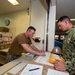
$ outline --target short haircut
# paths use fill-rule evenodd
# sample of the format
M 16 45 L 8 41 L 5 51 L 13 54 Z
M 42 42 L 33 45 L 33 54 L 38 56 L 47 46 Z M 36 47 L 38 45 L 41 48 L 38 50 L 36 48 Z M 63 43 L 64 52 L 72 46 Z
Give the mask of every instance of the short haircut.
M 33 26 L 29 26 L 27 30 L 28 32 L 28 30 L 32 30 L 36 31 L 36 30 Z
M 62 22 L 63 21 L 67 21 L 71 23 L 71 21 L 69 17 L 67 16 L 63 16 L 59 18 L 57 22 L 57 24 L 60 20 Z

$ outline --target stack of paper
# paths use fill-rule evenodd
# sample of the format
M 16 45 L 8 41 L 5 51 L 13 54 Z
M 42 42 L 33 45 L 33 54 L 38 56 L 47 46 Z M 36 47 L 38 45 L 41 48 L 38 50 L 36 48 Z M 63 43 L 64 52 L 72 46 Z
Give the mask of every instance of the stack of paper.
M 54 65 L 48 62 L 48 60 L 50 56 L 51 53 L 49 52 L 45 52 L 46 56 L 40 56 L 34 61 L 42 64 L 51 65 L 49 66 L 54 66 Z
M 69 75 L 69 73 L 67 72 L 63 72 L 51 69 L 48 69 L 47 75 Z
M 20 75 L 42 75 L 43 66 L 31 64 L 28 64 L 24 69 Z

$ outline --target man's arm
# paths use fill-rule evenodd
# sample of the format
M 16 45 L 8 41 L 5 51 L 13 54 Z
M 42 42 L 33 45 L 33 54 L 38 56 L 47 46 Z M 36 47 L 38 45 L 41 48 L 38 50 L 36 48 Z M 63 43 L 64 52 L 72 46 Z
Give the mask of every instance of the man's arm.
M 32 48 L 33 49 L 40 52 L 46 52 L 44 50 L 40 50 L 37 48 L 32 44 L 30 45 Z
M 54 67 L 56 70 L 63 71 L 68 71 L 71 75 L 75 75 L 75 67 L 74 63 L 75 63 L 74 61 L 68 61 L 64 62 L 58 61 L 54 63 Z
M 33 44 L 29 45 L 31 46 L 31 48 L 37 51 L 39 51 L 38 47 L 37 49 Z
M 21 45 L 24 49 L 25 51 L 30 53 L 33 54 L 40 55 L 44 56 L 46 54 L 44 52 L 40 52 L 35 50 L 28 44 L 21 44 Z

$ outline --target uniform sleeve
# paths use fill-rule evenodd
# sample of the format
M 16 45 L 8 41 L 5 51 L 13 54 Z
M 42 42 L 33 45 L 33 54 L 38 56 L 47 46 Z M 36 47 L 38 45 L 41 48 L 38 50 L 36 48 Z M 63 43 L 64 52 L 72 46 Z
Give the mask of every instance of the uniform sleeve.
M 68 72 L 71 74 L 69 75 L 75 75 L 75 59 L 72 59 L 72 61 L 66 61 L 65 64 L 66 67 Z
M 75 32 L 72 38 L 72 41 L 74 42 L 72 42 L 75 47 Z
M 71 74 L 69 75 L 75 75 L 75 33 L 74 33 L 71 40 L 72 50 L 71 54 L 70 58 L 71 56 L 70 60 L 66 61 L 65 64 L 69 73 Z

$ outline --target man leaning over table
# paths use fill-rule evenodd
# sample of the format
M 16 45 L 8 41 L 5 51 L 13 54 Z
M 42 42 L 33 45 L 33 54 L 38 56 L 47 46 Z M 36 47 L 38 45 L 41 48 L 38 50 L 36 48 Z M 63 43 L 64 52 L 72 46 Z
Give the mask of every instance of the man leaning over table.
M 67 71 L 71 74 L 69 75 L 75 75 L 75 27 L 71 22 L 69 17 L 67 16 L 62 16 L 62 18 L 61 16 L 57 22 L 57 24 L 60 30 L 65 31 L 66 31 L 65 36 L 65 38 L 63 42 L 62 53 L 63 59 L 64 57 L 65 61 L 64 63 L 58 60 L 56 60 L 58 61 L 54 63 L 54 66 L 56 70 L 63 71 Z
M 24 33 L 22 33 L 16 36 L 11 45 L 9 49 L 7 54 L 7 58 L 8 62 L 9 62 L 20 57 L 21 56 L 23 51 L 33 54 L 44 56 L 45 56 L 45 54 L 43 50 L 39 51 L 41 50 L 39 50 L 32 44 L 31 39 L 35 33 L 36 31 L 37 30 L 33 27 L 31 26 L 29 27 L 28 27 L 27 31 Z

